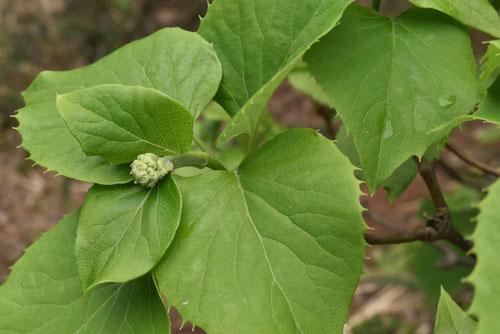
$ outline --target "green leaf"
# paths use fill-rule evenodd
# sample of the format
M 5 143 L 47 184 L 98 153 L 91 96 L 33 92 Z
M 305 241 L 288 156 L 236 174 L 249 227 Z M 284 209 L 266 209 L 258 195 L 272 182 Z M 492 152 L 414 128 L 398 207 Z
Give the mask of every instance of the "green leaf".
M 500 125 L 500 76 L 495 81 L 489 88 L 482 102 L 479 104 L 478 111 L 471 116 L 475 119 L 479 119 L 495 124 Z
M 212 44 L 223 66 L 223 77 L 221 86 L 215 98 L 230 115 L 236 116 L 220 136 L 217 145 L 223 148 L 233 137 L 244 134 L 248 136 L 249 146 L 252 146 L 254 134 L 262 111 L 277 87 L 281 83 L 310 46 L 335 26 L 345 8 L 352 0 L 306 0 L 298 1 L 292 0 L 272 1 L 250 0 L 243 1 L 233 0 L 217 0 L 209 8 L 207 14 L 200 24 L 199 34 Z
M 391 203 L 395 201 L 407 188 L 411 183 L 415 177 L 418 171 L 418 169 L 413 159 L 409 158 L 406 162 L 399 166 L 387 180 L 383 182 L 382 187 L 388 192 L 388 198 Z M 348 157 L 352 164 L 361 169 L 360 159 L 355 147 L 353 137 L 348 134 L 344 125 L 342 125 L 339 130 L 336 137 L 336 145 L 342 153 Z M 362 170 L 356 170 L 355 174 L 357 178 L 363 181 L 366 179 Z
M 441 288 L 441 296 L 439 302 L 436 323 L 434 330 L 434 334 L 468 334 L 475 333 L 477 323 L 471 318 L 457 305 L 443 288 Z
M 82 293 L 74 257 L 74 245 L 79 213 L 78 211 L 66 217 L 27 250 L 24 256 L 12 267 L 12 271 L 5 284 L 0 287 L 0 332 L 5 334 L 14 333 L 31 333 L 35 334 L 58 333 L 87 333 L 96 334 L 135 333 L 139 334 L 160 333 L 170 333 L 170 328 L 168 315 L 150 277 L 146 276 L 126 284 L 109 284 L 98 287 L 91 298 L 87 324 L 85 322 L 82 307 Z
M 421 9 L 410 9 L 394 19 L 379 15 L 371 9 L 353 5 L 347 9 L 340 25 L 334 29 L 307 53 L 305 59 L 311 72 L 330 97 L 336 109 L 354 140 L 369 187 L 371 192 L 384 182 L 396 169 L 413 155 L 422 156 L 428 147 L 448 134 L 449 128 L 428 134 L 431 129 L 470 112 L 481 97 L 482 89 L 477 78 L 477 71 L 467 31 L 449 18 L 433 10 Z
M 408 187 L 416 176 L 418 172 L 418 168 L 414 160 L 410 158 L 394 171 L 392 175 L 382 184 L 383 188 L 388 192 L 388 198 L 391 203 L 395 201 Z
M 491 85 L 488 89 L 480 104 L 478 106 L 478 111 L 472 114 L 468 115 L 460 116 L 432 130 L 431 132 L 435 132 L 447 129 L 456 127 L 461 126 L 462 123 L 474 120 L 481 120 L 495 124 L 500 125 L 500 77 L 498 77 Z
M 116 166 L 108 163 L 100 157 L 87 157 L 59 114 L 56 107 L 56 96 L 78 90 L 103 84 L 117 84 L 153 88 L 166 94 L 188 109 L 194 117 L 209 103 L 218 88 L 221 76 L 221 66 L 211 46 L 195 33 L 170 28 L 161 30 L 141 40 L 130 43 L 108 56 L 91 65 L 76 70 L 60 72 L 42 72 L 33 82 L 24 94 L 26 106 L 20 110 L 17 116 L 20 125 L 18 129 L 23 138 L 23 147 L 30 152 L 32 160 L 48 169 L 79 180 L 104 184 L 128 183 L 131 179 L 128 166 Z
M 184 204 L 181 223 L 177 235 L 162 261 L 154 270 L 156 281 L 169 304 L 177 308 L 185 319 L 211 333 L 340 333 L 346 320 L 350 302 L 363 270 L 365 242 L 363 236 L 366 227 L 361 216 L 359 183 L 353 175 L 354 168 L 332 143 L 315 131 L 307 129 L 294 129 L 279 135 L 247 157 L 236 172 L 209 172 L 195 177 L 179 179 Z
M 296 68 L 288 75 L 288 81 L 292 87 L 298 91 L 303 93 L 307 95 L 314 101 L 320 104 L 329 106 L 332 104 L 328 96 L 323 90 L 323 89 L 316 81 L 307 68 L 305 63 L 304 66 Z
M 141 276 L 150 271 L 161 258 L 170 244 L 179 225 L 181 210 L 181 196 L 178 188 L 171 175 L 152 188 L 147 188 L 131 184 L 108 186 L 95 185 L 88 191 L 78 225 L 75 253 L 81 284 L 85 292 L 90 292 L 93 287 L 106 282 L 126 282 Z
M 466 25 L 482 31 L 496 37 L 500 37 L 500 19 L 497 12 L 487 0 L 409 0 L 414 4 L 420 7 L 436 9 L 454 18 L 458 21 Z
M 498 255 L 500 251 L 500 226 L 498 223 L 498 218 L 500 214 L 500 208 L 498 204 L 500 201 L 500 181 L 496 181 L 489 189 L 488 195 L 479 204 L 480 213 L 477 220 L 478 224 L 471 238 L 474 242 L 474 246 L 472 250 L 477 256 L 477 263 L 472 273 L 467 280 L 474 285 L 474 298 L 469 312 L 478 316 L 479 320 L 478 330 L 476 333 L 480 334 L 495 333 L 500 327 L 500 319 L 497 312 L 500 308 L 500 286 L 497 281 L 500 276 L 500 267 L 498 264 Z
M 92 156 L 99 156 L 114 164 L 120 164 L 133 161 L 141 153 L 154 153 L 161 156 L 186 153 L 191 148 L 193 133 L 193 118 L 189 111 L 166 95 L 153 89 L 136 86 L 113 85 L 99 85 L 91 88 L 76 91 L 57 97 L 57 107 L 71 132 L 78 140 L 85 154 Z
M 481 72 L 480 77 L 486 87 L 489 87 L 491 83 L 497 78 L 500 73 L 500 40 L 489 41 L 489 45 L 487 51 L 481 60 Z

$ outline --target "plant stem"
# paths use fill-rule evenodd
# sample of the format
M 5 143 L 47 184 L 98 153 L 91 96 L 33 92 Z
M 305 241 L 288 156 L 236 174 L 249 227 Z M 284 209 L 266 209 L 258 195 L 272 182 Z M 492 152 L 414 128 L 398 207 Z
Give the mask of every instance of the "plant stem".
M 189 162 L 181 166 L 181 165 L 178 167 L 183 167 L 190 166 L 198 168 L 202 168 L 206 167 L 210 168 L 214 170 L 227 170 L 227 168 L 223 165 L 216 159 L 212 157 L 209 153 L 203 152 L 199 152 L 191 151 L 185 154 L 186 157 L 200 158 L 205 160 L 203 166 L 195 161 L 194 160 L 195 164 L 189 164 Z M 175 167 L 175 162 L 174 165 Z
M 435 265 L 439 268 L 450 268 L 456 265 L 470 266 L 474 266 L 476 261 L 472 258 L 467 256 L 462 256 L 446 244 L 441 241 L 432 241 L 435 237 L 437 231 L 430 227 L 420 228 L 416 230 L 412 230 L 402 225 L 396 224 L 370 211 L 365 211 L 364 215 L 375 223 L 395 232 L 397 233 L 384 235 L 369 233 L 364 234 L 365 239 L 369 244 L 374 245 L 394 244 L 418 241 L 428 242 L 430 245 L 443 254 L 443 259 Z
M 365 233 L 364 237 L 367 243 L 374 245 L 395 244 L 411 242 L 416 241 L 425 241 L 430 242 L 438 240 L 438 232 L 429 226 L 404 232 L 399 232 L 388 234 L 381 234 Z
M 214 155 L 211 149 L 206 146 L 205 144 L 200 138 L 193 134 L 193 140 L 198 147 L 203 151 L 207 153 L 212 156 Z
M 435 207 L 435 215 L 427 221 L 427 225 L 437 230 L 438 234 L 438 239 L 443 239 L 452 243 L 466 253 L 472 248 L 472 243 L 464 238 L 454 227 L 451 221 L 451 214 L 444 198 L 443 194 L 436 177 L 434 166 L 431 164 L 423 157 L 420 162 L 415 156 L 415 160 L 417 163 L 419 168 L 419 172 L 428 189 Z
M 193 140 L 198 147 L 203 151 L 206 153 L 207 164 L 206 167 L 208 167 L 214 170 L 226 170 L 228 169 L 222 165 L 216 158 L 214 154 L 211 149 L 207 146 L 205 144 L 202 140 L 195 135 L 193 135 Z M 189 154 L 193 154 L 197 152 L 189 152 Z
M 380 8 L 380 6 L 381 0 L 372 0 L 372 7 L 375 11 L 379 12 Z
M 462 151 L 450 143 L 446 144 L 447 149 L 454 153 L 460 159 L 474 167 L 478 168 L 479 169 L 485 173 L 496 177 L 500 177 L 500 171 L 496 170 L 496 169 L 481 162 L 476 160 L 472 157 L 466 153 Z

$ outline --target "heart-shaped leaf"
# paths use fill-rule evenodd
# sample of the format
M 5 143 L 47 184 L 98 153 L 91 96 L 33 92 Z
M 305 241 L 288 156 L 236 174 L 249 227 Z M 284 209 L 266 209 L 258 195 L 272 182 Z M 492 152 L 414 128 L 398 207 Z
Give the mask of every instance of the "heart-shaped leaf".
M 59 114 L 56 107 L 56 96 L 78 90 L 103 84 L 120 84 L 130 86 L 141 86 L 155 89 L 169 96 L 188 109 L 195 118 L 211 100 L 219 86 L 221 75 L 221 66 L 210 44 L 196 34 L 175 28 L 167 28 L 159 31 L 146 38 L 131 43 L 91 65 L 76 70 L 60 72 L 42 72 L 24 93 L 26 107 L 22 108 L 17 115 L 20 125 L 18 129 L 23 138 L 23 147 L 31 153 L 30 158 L 40 165 L 69 177 L 84 181 L 105 184 L 127 183 L 131 180 L 128 165 L 118 166 L 110 164 L 100 157 L 90 157 L 85 154 Z
M 57 97 L 57 107 L 71 132 L 78 140 L 85 154 L 92 156 L 99 156 L 114 164 L 120 164 L 133 161 L 141 153 L 154 153 L 159 155 L 182 154 L 188 151 L 192 144 L 193 128 L 193 118 L 188 110 L 162 93 L 153 89 L 136 86 L 110 85 L 100 85 L 87 89 L 79 90 Z
M 209 172 L 190 178 L 179 178 L 183 201 L 182 218 L 178 233 L 162 261 L 154 270 L 156 280 L 168 303 L 178 309 L 186 321 L 190 321 L 211 333 L 339 333 L 347 319 L 349 305 L 363 269 L 365 242 L 363 236 L 366 227 L 361 216 L 359 181 L 354 178 L 354 168 L 332 143 L 313 130 L 295 129 L 279 135 L 247 157 L 236 172 Z
M 394 170 L 414 155 L 422 156 L 427 148 L 447 135 L 450 128 L 428 133 L 435 128 L 471 111 L 480 100 L 483 90 L 478 79 L 478 72 L 472 51 L 467 30 L 445 15 L 433 10 L 413 8 L 394 18 L 381 16 L 371 9 L 353 5 L 347 9 L 340 25 L 334 29 L 307 53 L 305 59 L 311 72 L 329 96 L 349 132 L 353 136 L 369 188 L 372 192 L 391 175 Z
M 76 260 L 82 287 L 85 292 L 89 292 L 100 283 L 111 282 L 126 282 L 141 276 L 151 270 L 161 258 L 170 244 L 179 225 L 181 210 L 181 196 L 176 184 L 171 175 L 159 182 L 153 189 L 130 184 L 109 186 L 94 185 L 88 192 L 80 216 L 75 249 Z
M 79 214 L 78 211 L 66 217 L 54 228 L 42 236 L 40 240 L 28 248 L 24 256 L 12 267 L 12 271 L 5 284 L 0 287 L 0 333 L 31 333 L 35 334 L 58 333 L 84 333 L 95 334 L 136 333 L 171 333 L 168 315 L 150 277 L 146 276 L 126 284 L 110 284 L 101 286 L 96 289 L 90 301 L 87 321 L 85 321 L 82 305 L 82 293 L 74 257 L 74 245 Z

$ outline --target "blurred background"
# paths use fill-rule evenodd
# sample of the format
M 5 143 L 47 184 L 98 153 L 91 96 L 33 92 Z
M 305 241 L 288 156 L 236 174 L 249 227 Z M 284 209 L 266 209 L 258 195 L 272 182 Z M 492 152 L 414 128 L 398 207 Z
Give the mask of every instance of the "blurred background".
M 175 26 L 194 31 L 198 29 L 199 15 L 203 16 L 207 7 L 207 0 L 0 0 L 0 284 L 6 279 L 11 265 L 23 254 L 24 249 L 35 241 L 65 215 L 80 206 L 90 185 L 50 173 L 28 160 L 28 153 L 16 147 L 22 142 L 19 135 L 13 128 L 18 124 L 12 116 L 23 104 L 21 93 L 41 70 L 65 70 L 86 65 L 93 62 L 130 41 L 146 36 L 163 27 Z M 431 333 L 441 284 L 465 307 L 470 303 L 473 289 L 460 280 L 470 272 L 470 267 L 462 265 L 447 267 L 443 260 L 443 252 L 426 244 L 415 243 L 406 245 L 369 248 L 368 252 L 367 271 L 355 295 L 350 317 L 350 328 L 346 328 L 346 333 Z M 308 127 L 319 129 L 326 137 L 334 138 L 340 124 L 331 119 L 332 113 L 292 87 L 288 82 L 283 82 L 269 104 L 269 116 L 265 124 L 271 134 L 290 127 Z M 362 204 L 372 212 L 366 218 L 369 224 L 382 233 L 395 228 L 416 226 L 423 223 L 422 212 L 433 212 L 423 181 L 418 176 L 399 199 L 390 205 L 385 190 L 381 189 L 373 196 L 362 197 Z M 474 227 L 471 218 L 477 213 L 471 204 L 479 200 L 482 195 L 474 186 L 464 187 L 450 171 L 449 167 L 474 176 L 474 170 L 470 170 L 452 154 L 444 152 L 440 164 L 439 179 L 448 194 L 448 201 L 456 221 L 467 231 Z M 451 141 L 474 154 L 477 159 L 495 166 L 500 165 L 499 130 L 479 122 L 470 122 L 453 134 Z M 405 0 L 382 0 L 381 13 L 396 14 L 411 6 Z M 483 42 L 493 38 L 475 31 L 471 31 L 472 44 L 478 61 L 485 50 Z M 181 318 L 171 310 L 174 333 L 191 332 L 189 324 L 180 331 Z M 372 1 L 357 1 L 369 7 Z

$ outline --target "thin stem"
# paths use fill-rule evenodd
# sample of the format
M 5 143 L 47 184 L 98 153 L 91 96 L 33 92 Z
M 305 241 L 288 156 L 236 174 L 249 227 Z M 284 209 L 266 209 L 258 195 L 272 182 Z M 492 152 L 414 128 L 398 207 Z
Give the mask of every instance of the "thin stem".
M 227 168 L 223 165 L 216 159 L 212 157 L 209 153 L 203 152 L 199 152 L 191 151 L 185 154 L 186 157 L 198 158 L 201 158 L 205 160 L 204 162 L 204 166 L 201 166 L 195 159 L 193 164 L 187 163 L 181 166 L 179 164 L 179 167 L 183 167 L 190 166 L 198 168 L 202 167 L 206 167 L 210 168 L 214 170 L 227 170 Z M 175 162 L 174 165 L 175 167 Z
M 420 161 L 415 157 L 417 163 L 419 168 L 419 172 L 427 187 L 435 207 L 435 216 L 431 218 L 427 221 L 427 225 L 437 230 L 438 234 L 438 239 L 443 239 L 452 243 L 466 253 L 472 248 L 472 243 L 464 238 L 453 226 L 451 220 L 451 214 L 445 200 L 441 189 L 436 177 L 434 166 L 431 164 L 424 158 Z
M 452 178 L 465 185 L 470 187 L 475 188 L 481 191 L 487 186 L 487 183 L 480 182 L 478 178 L 468 174 L 467 175 L 457 170 L 450 165 L 447 161 L 442 158 L 439 158 L 438 165 L 442 171 Z
M 206 159 L 207 159 L 207 163 L 206 167 L 208 167 L 215 170 L 227 170 L 227 169 L 223 164 L 219 162 L 215 156 L 215 155 L 211 149 L 207 146 L 205 144 L 200 138 L 193 134 L 193 140 L 198 147 L 207 154 Z M 190 152 L 190 154 L 196 153 L 194 152 Z
M 381 234 L 365 233 L 364 237 L 367 243 L 374 245 L 394 244 L 405 243 L 416 241 L 423 241 L 430 242 L 438 240 L 439 236 L 437 231 L 431 227 L 427 227 L 421 228 L 404 232 L 399 232 L 388 234 Z
M 396 224 L 370 211 L 365 211 L 364 215 L 376 223 L 397 233 L 382 235 L 367 233 L 364 234 L 365 239 L 369 244 L 374 245 L 394 244 L 418 241 L 428 242 L 430 245 L 442 253 L 443 257 L 441 261 L 435 265 L 439 268 L 450 268 L 456 265 L 470 266 L 474 266 L 476 261 L 472 258 L 467 256 L 462 256 L 449 246 L 441 241 L 433 241 L 436 237 L 437 231 L 430 227 L 420 228 L 415 231 L 408 228 L 403 225 Z
M 372 7 L 375 11 L 379 12 L 380 8 L 380 6 L 381 0 L 372 0 Z
M 203 151 L 213 156 L 214 155 L 211 149 L 206 146 L 206 145 L 200 138 L 193 134 L 193 140 L 198 147 Z
M 474 159 L 474 158 L 459 149 L 449 142 L 448 144 L 446 144 L 447 149 L 454 153 L 460 159 L 474 167 L 478 168 L 479 169 L 485 173 L 496 177 L 500 177 L 500 171 L 499 171 L 494 168 Z

